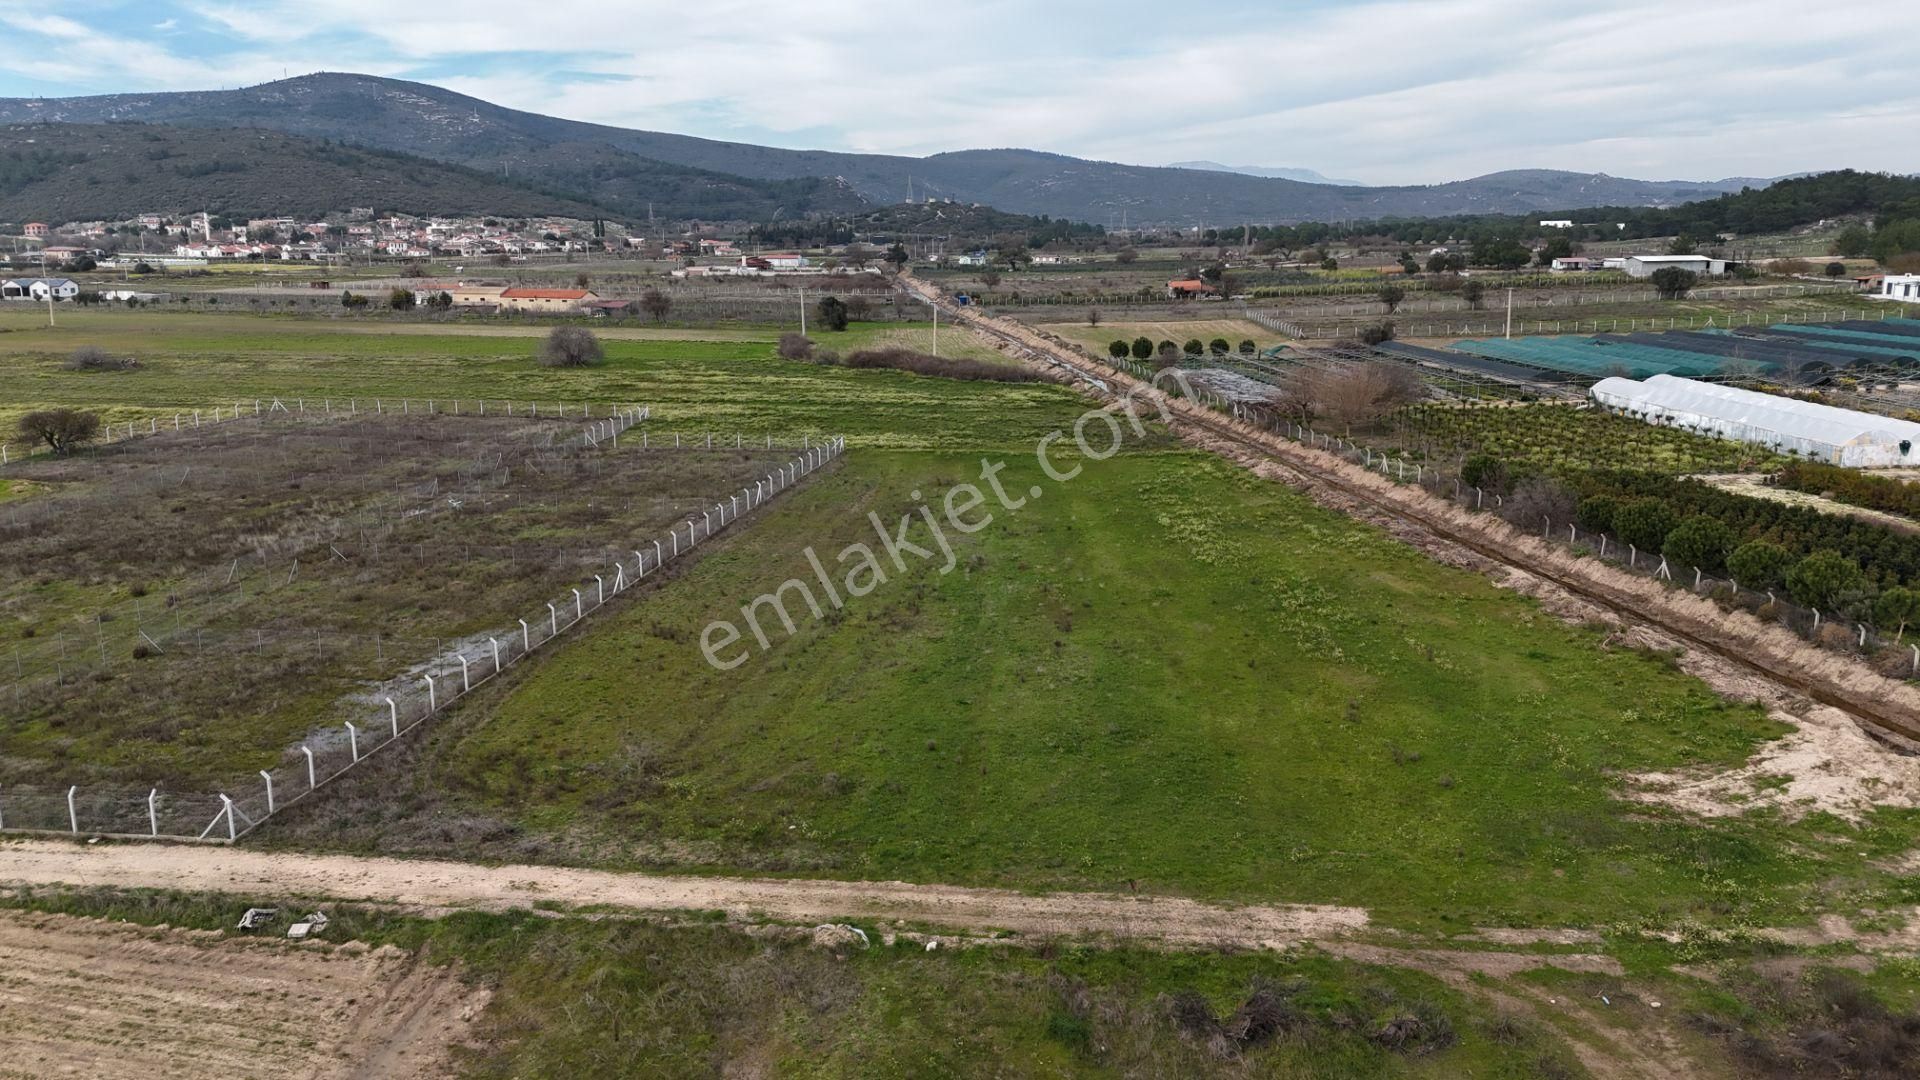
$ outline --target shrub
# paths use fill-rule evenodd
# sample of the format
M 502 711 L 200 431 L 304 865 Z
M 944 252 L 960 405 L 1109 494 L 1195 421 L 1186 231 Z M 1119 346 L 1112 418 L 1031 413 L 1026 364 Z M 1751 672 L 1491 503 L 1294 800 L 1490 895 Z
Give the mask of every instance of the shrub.
M 1124 359 L 1129 355 L 1130 347 L 1128 342 L 1116 339 L 1109 344 L 1108 348 L 1109 356 L 1114 359 Z
M 848 308 L 845 302 L 834 296 L 828 296 L 821 299 L 817 305 L 818 320 L 827 330 L 837 332 L 846 331 L 850 317 Z
M 65 365 L 68 369 L 86 371 L 115 371 L 126 370 L 138 367 L 140 362 L 131 357 L 114 357 L 99 346 L 87 345 L 75 349 L 70 355 Z
M 1593 532 L 1612 532 L 1614 517 L 1621 503 L 1616 497 L 1603 494 L 1596 494 L 1581 500 L 1577 514 L 1577 522 L 1579 526 Z
M 1898 586 L 1884 590 L 1873 605 L 1873 619 L 1882 628 L 1895 628 L 1897 641 L 1904 637 L 1905 628 L 1920 621 L 1920 591 Z
M 1485 453 L 1476 453 L 1466 458 L 1462 464 L 1461 477 L 1464 486 L 1502 493 L 1506 487 L 1507 471 L 1504 463 L 1492 455 Z
M 1201 342 L 1197 338 L 1186 341 L 1182 348 L 1182 352 L 1189 357 L 1198 357 L 1203 353 L 1204 348 Z
M 1710 573 L 1720 573 L 1728 553 L 1733 547 L 1735 538 L 1731 530 L 1715 519 L 1700 514 L 1685 519 L 1667 534 L 1662 549 L 1665 554 L 1685 566 L 1691 566 Z
M 1827 277 L 1834 278 L 1838 278 L 1846 276 L 1847 272 L 1847 268 L 1844 263 L 1835 261 L 1825 265 L 1824 272 Z
M 81 445 L 94 439 L 99 433 L 100 420 L 97 414 L 81 412 L 68 408 L 30 412 L 19 420 L 19 431 L 31 441 L 46 443 L 55 454 L 64 455 Z
M 805 335 L 795 332 L 786 332 L 780 336 L 777 346 L 778 355 L 785 359 L 802 360 L 810 358 L 815 344 Z
M 1751 589 L 1766 591 L 1781 587 L 1787 570 L 1795 562 L 1792 554 L 1778 545 L 1764 541 L 1753 541 L 1737 547 L 1727 559 L 1728 572 L 1740 584 Z
M 1653 272 L 1650 279 L 1660 298 L 1670 300 L 1685 299 L 1697 281 L 1697 276 L 1694 272 L 1678 267 L 1669 266 Z
M 1145 336 L 1140 336 L 1133 341 L 1131 347 L 1131 355 L 1136 360 L 1144 362 L 1152 358 L 1154 347 L 1152 340 Z
M 1385 320 L 1360 328 L 1357 337 L 1364 345 L 1377 345 L 1394 339 L 1396 333 L 1395 324 L 1390 320 Z
M 1864 598 L 1867 582 L 1858 564 L 1833 551 L 1816 551 L 1796 563 L 1786 574 L 1786 583 L 1791 596 L 1801 604 L 1824 611 L 1847 610 Z
M 1243 339 L 1238 346 L 1238 352 L 1243 356 L 1251 357 L 1257 353 L 1258 348 L 1255 342 L 1250 339 Z
M 1658 552 L 1668 535 L 1678 523 L 1677 516 L 1664 500 L 1650 497 L 1633 500 L 1620 507 L 1613 516 L 1614 530 L 1622 541 L 1642 551 Z
M 604 359 L 604 351 L 597 337 L 589 330 L 576 326 L 562 326 L 554 328 L 542 344 L 538 354 L 539 363 L 547 367 L 586 367 L 596 365 Z
M 1215 356 L 1225 356 L 1231 351 L 1231 347 L 1228 341 L 1223 338 L 1215 338 L 1210 341 L 1208 345 L 1208 349 L 1211 354 Z

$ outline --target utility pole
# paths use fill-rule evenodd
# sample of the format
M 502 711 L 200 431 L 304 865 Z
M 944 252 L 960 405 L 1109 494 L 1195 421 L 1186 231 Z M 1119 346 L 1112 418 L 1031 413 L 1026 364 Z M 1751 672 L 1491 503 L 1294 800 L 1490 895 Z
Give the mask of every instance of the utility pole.
M 804 337 L 806 334 L 806 300 L 804 287 L 800 287 L 798 290 L 800 306 L 800 334 Z
M 52 280 L 48 275 L 46 254 L 44 244 L 41 251 L 42 274 L 41 279 L 42 285 L 46 292 L 48 307 L 48 324 L 50 328 L 55 326 L 54 292 Z
M 1505 321 L 1505 338 L 1511 340 L 1512 334 L 1513 288 L 1508 288 L 1507 293 L 1506 318 Z

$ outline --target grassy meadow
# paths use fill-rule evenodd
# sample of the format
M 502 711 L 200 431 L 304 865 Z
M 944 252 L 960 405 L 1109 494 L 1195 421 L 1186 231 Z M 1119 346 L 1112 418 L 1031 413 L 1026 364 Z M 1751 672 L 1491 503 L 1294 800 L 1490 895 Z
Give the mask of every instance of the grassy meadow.
M 1076 400 L 1067 389 L 1027 384 L 986 394 L 964 383 L 779 360 L 773 349 L 781 331 L 683 331 L 669 338 L 647 328 L 596 328 L 608 357 L 598 368 L 557 371 L 534 362 L 541 326 L 386 324 L 358 320 L 66 309 L 51 330 L 25 312 L 0 312 L 0 429 L 11 439 L 19 414 L 48 405 L 87 407 L 114 424 L 260 398 L 335 400 L 403 397 L 555 403 L 631 403 L 652 405 L 654 431 L 787 436 L 841 434 L 855 445 L 922 448 L 1024 445 L 1039 439 Z M 814 335 L 821 347 L 841 352 L 886 345 L 930 346 L 931 324 L 856 324 L 846 332 Z M 141 368 L 125 371 L 73 371 L 63 366 L 70 353 L 84 344 L 141 360 Z M 941 333 L 942 353 L 998 357 L 992 351 L 951 331 Z
M 1869 863 L 1909 847 L 1920 817 L 1887 813 L 1862 830 L 1831 821 L 1789 826 L 1762 816 L 1706 825 L 1616 797 L 1631 771 L 1735 763 L 1781 729 L 1754 708 L 1727 704 L 1661 656 L 1601 648 L 1599 632 L 1566 625 L 1524 600 L 1205 456 L 1180 452 L 1122 453 L 1057 486 L 1021 457 L 1002 476 L 1010 493 L 1040 485 L 1045 494 L 956 544 L 956 568 L 945 576 L 922 562 L 817 621 L 794 599 L 800 630 L 791 640 L 769 619 L 772 648 L 723 673 L 701 657 L 701 630 L 790 577 L 812 580 L 803 552 L 811 544 L 827 567 L 848 543 L 875 542 L 868 510 L 888 523 L 980 470 L 977 455 L 857 452 L 750 530 L 718 547 L 669 591 L 616 615 L 513 687 L 474 705 L 424 748 L 294 823 L 289 841 L 388 850 L 462 848 L 474 855 L 1042 888 L 1140 888 L 1226 899 L 1359 904 L 1388 924 L 1441 932 L 1477 925 L 1577 925 L 1791 919 L 1838 882 L 1873 896 L 1897 883 Z

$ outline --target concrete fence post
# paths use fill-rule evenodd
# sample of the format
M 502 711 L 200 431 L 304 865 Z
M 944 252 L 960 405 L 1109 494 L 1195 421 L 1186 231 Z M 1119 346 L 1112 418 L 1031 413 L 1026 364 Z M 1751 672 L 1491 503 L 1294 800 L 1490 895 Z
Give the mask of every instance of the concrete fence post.
M 357 730 L 355 725 L 349 721 L 344 724 L 349 736 L 350 748 L 350 754 L 353 762 L 357 763 L 359 757 L 357 743 Z
M 582 595 L 578 588 L 573 588 L 572 591 L 576 605 L 576 621 L 582 618 L 584 613 Z
M 1812 611 L 1814 619 L 1813 626 L 1817 630 L 1821 622 L 1821 612 L 1815 607 Z
M 1702 581 L 1702 573 L 1698 566 L 1694 567 L 1695 572 L 1694 589 L 1696 592 L 1700 589 Z
M 604 581 L 601 574 L 596 574 L 592 576 L 596 582 L 597 594 L 597 606 L 605 604 L 605 592 Z
M 1630 544 L 1630 567 L 1637 568 L 1637 546 Z
M 258 772 L 264 781 L 267 807 L 267 812 L 270 816 L 276 810 L 272 777 L 269 771 L 263 769 Z
M 522 629 L 523 635 L 523 653 L 530 652 L 531 647 L 530 640 L 530 633 L 528 623 L 523 619 L 519 619 L 518 621 Z
M 437 711 L 437 687 L 434 677 L 430 674 L 425 674 L 424 679 L 429 692 L 429 713 Z
M 397 738 L 399 734 L 398 718 L 397 713 L 397 705 L 394 699 L 389 696 L 384 699 L 389 707 L 391 736 Z
M 462 693 L 469 692 L 471 688 L 469 662 L 463 653 L 456 653 L 456 658 L 460 661 L 462 676 Z
M 305 756 L 310 791 L 317 787 L 314 756 L 311 747 L 302 745 L 302 750 Z
M 66 798 L 70 821 L 71 832 L 77 835 L 79 832 L 77 820 L 76 798 L 77 784 L 69 787 Z
M 499 645 L 496 639 L 489 637 L 494 667 L 496 675 L 502 671 L 502 666 Z
M 1920 674 L 1920 645 L 1914 645 L 1909 647 L 1912 651 L 1912 664 L 1911 671 L 1915 674 Z
M 231 799 L 222 792 L 219 796 L 222 802 L 222 813 L 226 818 L 230 842 L 237 840 L 237 828 L 233 803 Z
M 557 608 L 553 603 L 549 602 L 547 604 L 550 614 L 550 636 L 557 636 L 558 629 L 557 622 Z
M 151 789 L 147 798 L 147 806 L 149 814 L 150 830 L 150 836 L 158 837 L 157 812 L 157 788 Z
M 653 543 L 656 558 L 655 565 L 656 570 L 660 566 L 663 560 L 662 555 L 662 547 L 661 542 L 656 539 Z
M 1859 634 L 1858 646 L 1862 648 L 1866 647 L 1866 641 L 1868 632 L 1865 624 L 1859 624 L 1858 628 Z

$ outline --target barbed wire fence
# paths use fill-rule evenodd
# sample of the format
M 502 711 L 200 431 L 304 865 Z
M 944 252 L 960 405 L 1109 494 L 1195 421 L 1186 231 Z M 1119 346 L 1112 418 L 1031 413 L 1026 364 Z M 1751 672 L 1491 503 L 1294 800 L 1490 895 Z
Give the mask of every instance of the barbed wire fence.
M 817 442 L 808 436 L 794 458 L 659 535 L 641 539 L 526 618 L 457 640 L 450 649 L 438 638 L 433 656 L 359 696 L 359 720 L 309 734 L 250 782 L 218 792 L 175 792 L 156 787 L 144 793 L 106 786 L 71 785 L 62 789 L 17 785 L 0 788 L 0 831 L 168 839 L 230 843 L 248 834 L 276 814 L 303 801 L 580 624 L 596 612 L 846 453 L 844 436 Z M 700 448 L 729 449 L 723 439 L 716 448 L 710 435 Z M 324 650 L 329 642 L 323 633 L 311 643 Z

